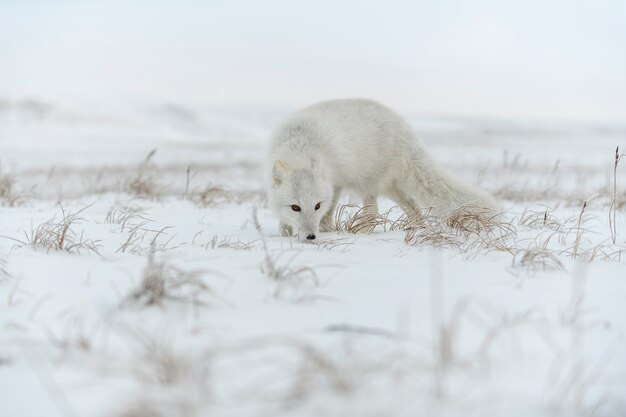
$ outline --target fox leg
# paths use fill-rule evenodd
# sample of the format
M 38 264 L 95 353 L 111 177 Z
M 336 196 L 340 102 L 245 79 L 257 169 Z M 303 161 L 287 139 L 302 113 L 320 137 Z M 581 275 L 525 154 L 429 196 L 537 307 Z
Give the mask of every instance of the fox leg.
M 334 220 L 336 209 L 337 204 L 341 191 L 341 187 L 335 187 L 333 191 L 333 195 L 330 203 L 329 208 L 325 215 L 321 218 L 320 226 L 323 231 L 329 232 L 335 230 L 334 224 Z
M 393 201 L 400 206 L 405 213 L 409 218 L 415 218 L 420 222 L 423 220 L 423 216 L 421 215 L 419 206 L 414 198 L 409 196 L 409 194 L 401 187 L 396 183 L 387 191 L 387 196 Z
M 364 208 L 364 212 L 368 214 L 369 215 L 376 216 L 379 214 L 376 196 L 370 195 L 369 195 L 364 198 L 363 199 Z
M 377 197 L 373 195 L 366 195 L 363 199 L 363 217 L 364 215 L 363 223 L 356 227 L 361 231 L 367 233 L 371 233 L 374 229 L 376 227 L 379 213 L 378 208 L 377 201 Z
M 279 225 L 279 229 L 280 235 L 286 237 L 293 236 L 293 230 L 292 226 L 280 222 Z

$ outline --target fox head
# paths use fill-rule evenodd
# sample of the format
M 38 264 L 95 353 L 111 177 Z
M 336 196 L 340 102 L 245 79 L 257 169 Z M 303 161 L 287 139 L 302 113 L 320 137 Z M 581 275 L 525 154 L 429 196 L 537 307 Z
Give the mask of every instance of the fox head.
M 280 160 L 275 161 L 272 170 L 272 185 L 269 192 L 271 208 L 278 216 L 282 224 L 290 228 L 300 241 L 314 240 L 319 233 L 320 221 L 330 208 L 333 191 L 333 187 L 325 178 L 317 160 L 314 159 L 303 167 L 291 168 L 284 162 Z

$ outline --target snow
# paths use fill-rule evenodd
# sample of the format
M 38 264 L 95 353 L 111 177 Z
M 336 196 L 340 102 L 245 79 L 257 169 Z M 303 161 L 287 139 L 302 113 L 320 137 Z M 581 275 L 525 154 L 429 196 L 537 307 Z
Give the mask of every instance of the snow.
M 618 166 L 617 242 L 611 243 L 608 216 L 611 201 L 615 146 L 626 149 L 624 129 L 409 117 L 432 155 L 460 175 L 499 195 L 513 233 L 498 229 L 507 250 L 481 245 L 476 234 L 448 231 L 460 244 L 444 247 L 427 243 L 408 245 L 403 231 L 377 229 L 373 234 L 324 233 L 318 246 L 277 236 L 277 221 L 266 206 L 263 191 L 264 147 L 273 128 L 291 110 L 265 107 L 192 107 L 170 104 L 102 107 L 75 103 L 4 102 L 0 109 L 0 177 L 15 181 L 0 197 L 0 413 L 9 416 L 217 416 L 416 416 L 572 416 L 581 415 L 618 416 L 626 414 L 626 265 L 625 166 Z M 65 244 L 79 243 L 69 251 L 28 244 L 38 226 L 81 211 Z M 144 297 L 133 298 L 147 270 L 169 276 L 167 298 L 148 306 Z M 525 253 L 545 247 L 543 261 L 522 260 Z M 131 187 L 134 179 L 142 180 L 143 192 Z M 277 279 L 268 260 L 284 272 Z M 381 212 L 392 208 L 392 202 L 381 201 Z M 253 218 L 256 211 L 262 232 L 257 231 Z M 149 151 L 158 150 L 146 163 Z

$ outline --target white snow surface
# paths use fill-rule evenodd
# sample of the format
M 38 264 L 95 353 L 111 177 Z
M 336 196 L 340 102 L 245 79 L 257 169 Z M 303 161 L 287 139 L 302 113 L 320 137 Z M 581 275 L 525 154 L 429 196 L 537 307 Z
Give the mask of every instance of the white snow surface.
M 316 246 L 277 236 L 277 220 L 265 206 L 263 163 L 271 131 L 291 110 L 258 106 L 226 107 L 138 103 L 108 107 L 86 103 L 50 103 L 32 100 L 0 102 L 0 416 L 626 416 L 626 160 L 616 169 L 616 243 L 611 242 L 609 210 L 612 199 L 615 148 L 626 149 L 626 129 L 618 127 L 543 125 L 528 123 L 407 116 L 433 157 L 467 180 L 477 183 L 499 196 L 508 226 L 501 247 L 482 245 L 478 234 L 449 231 L 459 244 L 446 246 L 429 240 L 407 245 L 404 231 L 378 227 L 372 234 L 324 233 Z M 58 220 L 78 212 L 61 250 L 31 243 L 40 225 Z M 158 304 L 134 295 L 148 272 L 158 270 L 168 278 L 166 295 Z M 393 220 L 402 214 L 384 199 L 380 206 Z M 253 217 L 256 211 L 262 232 L 255 228 Z M 360 203 L 347 195 L 342 203 Z

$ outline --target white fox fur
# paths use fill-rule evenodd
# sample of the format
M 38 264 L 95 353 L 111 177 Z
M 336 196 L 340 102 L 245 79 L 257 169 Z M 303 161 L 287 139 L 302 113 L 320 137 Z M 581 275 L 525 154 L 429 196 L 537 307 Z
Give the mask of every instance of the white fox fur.
M 271 146 L 269 158 L 271 173 L 269 192 L 270 207 L 278 215 L 280 222 L 279 230 L 282 235 L 297 235 L 300 240 L 313 239 L 318 235 L 321 223 L 324 228 L 331 229 L 337 200 L 343 188 L 352 190 L 360 196 L 368 210 L 377 212 L 377 196 L 389 198 L 409 213 L 421 208 L 432 208 L 435 213 L 442 214 L 466 204 L 470 204 L 495 209 L 495 200 L 489 194 L 456 179 L 428 156 L 411 128 L 398 114 L 376 102 L 364 99 L 343 99 L 321 102 L 298 111 L 283 124 L 275 134 Z

